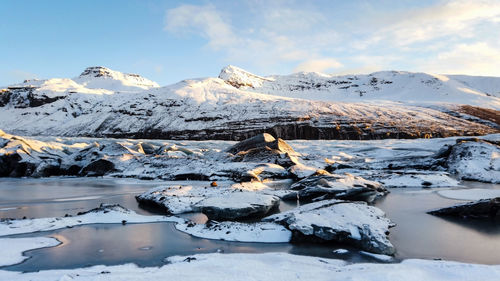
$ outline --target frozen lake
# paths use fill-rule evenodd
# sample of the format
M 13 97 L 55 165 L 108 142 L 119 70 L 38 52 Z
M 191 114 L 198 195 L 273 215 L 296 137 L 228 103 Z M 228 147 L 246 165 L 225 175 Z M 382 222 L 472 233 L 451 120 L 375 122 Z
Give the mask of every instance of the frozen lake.
M 372 258 L 361 254 L 356 250 L 344 245 L 330 244 L 246 243 L 201 239 L 177 231 L 172 223 L 148 223 L 144 224 L 110 225 L 88 225 L 47 232 L 24 235 L 18 235 L 14 237 L 44 236 L 57 238 L 63 243 L 57 247 L 34 250 L 27 253 L 31 258 L 20 264 L 5 268 L 11 270 L 31 271 L 55 268 L 71 268 L 101 264 L 111 265 L 131 262 L 144 266 L 162 265 L 164 258 L 175 255 L 188 255 L 213 252 L 238 253 L 285 252 L 296 254 L 345 259 L 352 262 L 377 262 Z M 436 192 L 444 189 L 401 188 L 391 190 L 390 194 L 376 202 L 375 205 L 385 211 L 387 216 L 398 225 L 391 229 L 390 239 L 397 249 L 396 259 L 417 258 L 433 259 L 438 258 L 473 263 L 500 264 L 500 219 L 475 220 L 445 219 L 425 214 L 430 210 L 459 203 L 464 201 L 451 199 L 441 196 Z M 57 217 L 88 210 L 97 207 L 101 203 L 116 203 L 142 214 L 154 214 L 139 207 L 134 196 L 149 189 L 170 182 L 99 178 L 70 178 L 14 179 L 5 178 L 0 180 L 0 218 L 28 218 Z M 471 182 L 463 182 L 464 188 L 500 189 L 499 185 Z M 337 254 L 332 251 L 339 248 L 351 249 L 348 254 Z M 204 215 L 186 215 L 199 222 L 205 220 Z M 282 203 L 281 210 L 288 209 L 294 206 Z

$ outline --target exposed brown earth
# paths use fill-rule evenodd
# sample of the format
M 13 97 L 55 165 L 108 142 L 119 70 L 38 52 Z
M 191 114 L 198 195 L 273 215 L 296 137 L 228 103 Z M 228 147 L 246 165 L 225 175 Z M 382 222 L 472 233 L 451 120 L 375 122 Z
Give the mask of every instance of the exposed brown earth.
M 464 105 L 459 107 L 459 111 L 466 114 L 470 115 L 486 120 L 496 123 L 498 125 L 500 125 L 500 111 L 494 110 L 495 109 L 490 109 L 478 107 L 468 105 Z

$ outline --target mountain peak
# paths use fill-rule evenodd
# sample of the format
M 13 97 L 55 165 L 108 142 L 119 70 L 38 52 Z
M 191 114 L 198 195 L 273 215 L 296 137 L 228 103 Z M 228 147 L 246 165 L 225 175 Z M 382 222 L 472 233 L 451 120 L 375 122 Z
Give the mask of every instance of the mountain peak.
M 93 67 L 88 67 L 81 73 L 79 77 L 91 76 L 92 77 L 107 77 L 105 76 L 111 77 L 112 75 L 112 70 L 111 70 L 108 68 L 101 66 L 91 66 Z
M 126 76 L 141 77 L 140 75 L 136 74 L 127 74 L 112 70 L 106 67 L 100 66 L 91 66 L 93 67 L 88 67 L 81 73 L 79 77 L 108 77 L 116 79 L 120 77 L 116 76 Z
M 267 78 L 256 75 L 238 67 L 229 65 L 222 69 L 218 77 L 226 82 L 231 85 L 237 88 L 244 87 L 249 87 L 254 88 L 262 86 L 264 81 L 273 81 Z
M 134 90 L 145 90 L 151 88 L 160 87 L 157 83 L 143 77 L 137 74 L 130 74 L 117 71 L 101 66 L 91 66 L 93 67 L 88 67 L 80 74 L 81 75 L 73 80 L 90 88 L 103 88 L 123 91 Z

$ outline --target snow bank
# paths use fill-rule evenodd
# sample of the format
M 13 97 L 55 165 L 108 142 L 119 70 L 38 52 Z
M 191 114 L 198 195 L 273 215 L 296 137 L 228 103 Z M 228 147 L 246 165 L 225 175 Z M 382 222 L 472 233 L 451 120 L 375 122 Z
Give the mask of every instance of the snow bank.
M 161 267 L 143 268 L 130 264 L 115 266 L 95 266 L 87 268 L 64 270 L 53 270 L 30 273 L 25 273 L 6 271 L 0 271 L 0 278 L 6 280 L 30 281 L 41 280 L 47 281 L 54 280 L 185 280 L 256 280 L 267 281 L 312 280 L 323 281 L 348 280 L 387 281 L 401 280 L 408 281 L 479 281 L 497 281 L 500 274 L 500 266 L 477 265 L 445 261 L 413 260 L 406 260 L 398 264 L 348 264 L 344 261 L 314 257 L 300 256 L 282 253 L 268 253 L 266 254 L 206 254 L 187 257 L 173 257 L 168 259 L 169 264 Z
M 60 244 L 60 243 L 57 239 L 45 237 L 31 237 L 29 238 L 0 238 L 0 247 L 1 251 L 0 258 L 0 266 L 5 266 L 20 263 L 27 259 L 28 257 L 23 255 L 23 252 L 30 250 L 48 247 L 56 246 Z M 2 276 L 0 273 L 0 280 Z

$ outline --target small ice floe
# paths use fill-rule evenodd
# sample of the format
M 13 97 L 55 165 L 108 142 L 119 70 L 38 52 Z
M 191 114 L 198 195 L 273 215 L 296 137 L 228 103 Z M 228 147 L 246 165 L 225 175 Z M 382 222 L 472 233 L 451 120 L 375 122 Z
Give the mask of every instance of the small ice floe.
M 184 220 L 176 217 L 156 216 L 148 216 L 140 215 L 131 210 L 126 209 L 118 205 L 101 204 L 101 206 L 86 212 L 79 213 L 75 216 L 71 216 L 47 218 L 27 219 L 6 220 L 0 221 L 0 236 L 10 235 L 14 234 L 27 233 L 43 231 L 48 231 L 62 228 L 88 224 L 105 223 L 114 224 L 119 223 L 123 224 L 128 223 L 166 222 L 183 222 Z
M 376 254 L 364 251 L 360 251 L 359 253 L 365 256 L 368 256 L 375 259 L 379 261 L 388 262 L 390 262 L 394 260 L 394 257 L 392 256 L 380 254 Z
M 3 208 L 0 208 L 0 211 L 6 211 L 18 209 L 18 207 L 7 207 Z
M 500 197 L 500 189 L 490 189 L 477 188 L 473 189 L 455 189 L 443 190 L 436 192 L 442 196 L 450 199 L 463 200 L 471 200 L 490 199 Z
M 349 253 L 349 250 L 345 249 L 338 249 L 331 251 L 336 254 L 340 254 L 341 255 Z

